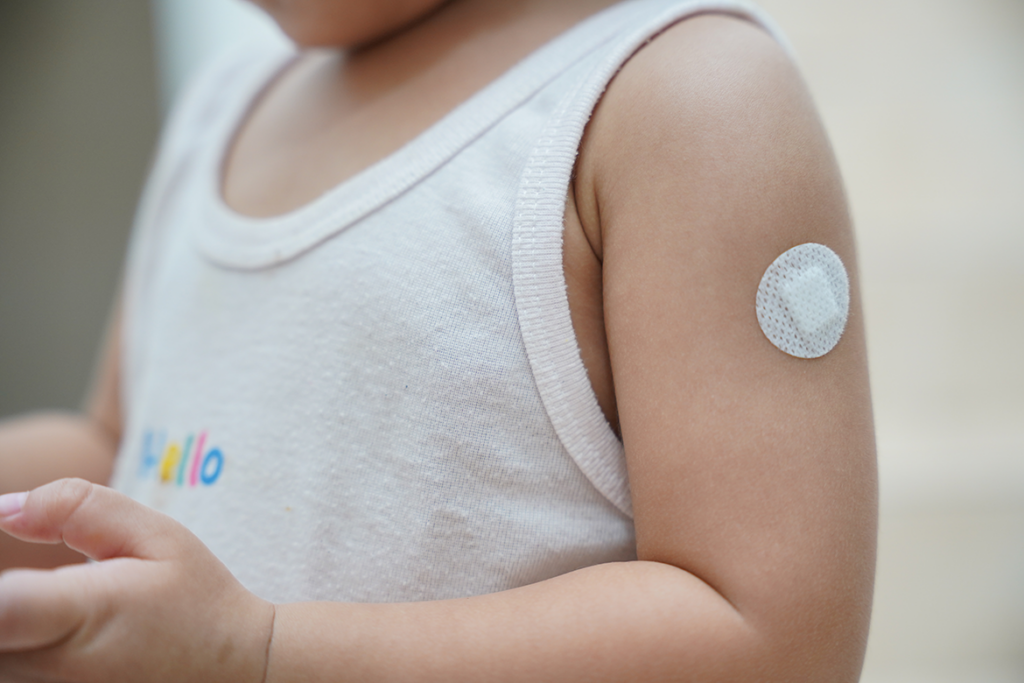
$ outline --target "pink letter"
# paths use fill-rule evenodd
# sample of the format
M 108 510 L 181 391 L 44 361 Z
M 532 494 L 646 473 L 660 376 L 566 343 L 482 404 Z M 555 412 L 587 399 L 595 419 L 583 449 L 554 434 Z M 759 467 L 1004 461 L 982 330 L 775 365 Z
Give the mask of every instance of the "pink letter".
M 194 456 L 189 479 L 189 483 L 191 487 L 195 487 L 198 483 L 199 471 L 202 460 L 202 451 L 207 433 L 204 431 L 199 435 L 194 453 Z

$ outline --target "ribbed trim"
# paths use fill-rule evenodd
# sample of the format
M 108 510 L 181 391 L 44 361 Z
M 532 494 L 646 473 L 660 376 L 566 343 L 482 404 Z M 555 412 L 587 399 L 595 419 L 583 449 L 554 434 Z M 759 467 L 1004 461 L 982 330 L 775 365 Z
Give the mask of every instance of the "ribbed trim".
M 712 12 L 735 14 L 760 24 L 789 52 L 788 45 L 768 18 L 747 2 L 695 1 L 672 3 L 663 11 L 656 13 L 665 0 L 642 0 L 635 5 L 639 17 L 654 12 L 654 18 L 620 42 L 560 104 L 530 156 L 524 172 L 516 208 L 513 238 L 513 277 L 517 309 L 524 342 L 540 396 L 562 444 L 596 489 L 628 517 L 633 515 L 624 450 L 601 411 L 582 361 L 570 316 L 562 258 L 562 240 L 566 195 L 582 135 L 596 104 L 618 70 L 646 42 L 671 25 L 694 14 Z
M 237 213 L 224 203 L 220 194 L 222 164 L 233 135 L 258 95 L 291 58 L 286 54 L 254 70 L 250 79 L 240 88 L 212 138 L 220 142 L 211 146 L 200 165 L 207 190 L 205 219 L 195 235 L 196 244 L 208 259 L 225 267 L 251 269 L 274 266 L 287 261 L 325 241 L 403 194 L 493 127 L 502 118 L 616 34 L 621 23 L 615 20 L 626 6 L 620 4 L 591 17 L 544 45 L 391 155 L 375 163 L 308 204 L 286 214 L 268 218 L 252 218 Z

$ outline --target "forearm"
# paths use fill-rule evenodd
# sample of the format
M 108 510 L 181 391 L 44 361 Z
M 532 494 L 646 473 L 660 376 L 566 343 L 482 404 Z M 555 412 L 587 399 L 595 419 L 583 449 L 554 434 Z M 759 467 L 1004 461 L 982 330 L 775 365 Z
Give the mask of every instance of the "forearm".
M 795 611 L 774 624 L 748 618 L 705 583 L 676 567 L 650 562 L 600 565 L 516 590 L 460 600 L 398 604 L 300 603 L 278 607 L 266 683 L 291 683 L 297 681 L 574 681 L 855 681 L 859 672 L 863 637 L 823 638 L 820 632 L 800 639 L 802 629 L 814 629 L 814 619 L 802 620 Z
M 0 493 L 26 491 L 63 477 L 79 477 L 93 482 L 106 484 L 111 475 L 116 447 L 116 439 L 92 418 L 82 415 L 67 413 L 37 413 L 0 421 Z M 0 533 L 0 570 L 12 567 L 50 567 L 82 561 L 82 556 L 62 545 L 45 545 L 24 543 Z

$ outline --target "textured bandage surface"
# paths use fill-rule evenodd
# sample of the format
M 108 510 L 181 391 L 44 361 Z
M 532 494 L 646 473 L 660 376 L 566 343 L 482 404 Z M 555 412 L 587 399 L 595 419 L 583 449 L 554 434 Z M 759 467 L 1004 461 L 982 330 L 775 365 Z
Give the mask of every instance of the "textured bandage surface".
M 806 243 L 786 251 L 769 266 L 761 280 L 756 297 L 756 313 L 761 329 L 771 343 L 784 352 L 798 358 L 817 358 L 829 352 L 838 342 L 845 328 L 849 307 L 849 280 L 841 259 L 828 247 L 813 243 Z

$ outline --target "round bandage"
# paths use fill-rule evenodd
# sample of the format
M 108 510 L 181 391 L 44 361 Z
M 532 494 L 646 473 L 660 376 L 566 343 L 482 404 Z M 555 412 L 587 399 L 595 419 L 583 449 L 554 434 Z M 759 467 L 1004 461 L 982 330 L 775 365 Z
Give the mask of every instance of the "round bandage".
M 838 342 L 845 328 L 849 306 L 849 280 L 842 261 L 832 250 L 820 244 L 806 243 L 787 250 L 769 266 L 761 280 L 756 297 L 756 313 L 761 329 L 770 342 L 784 352 L 798 358 L 817 358 L 829 352 Z

